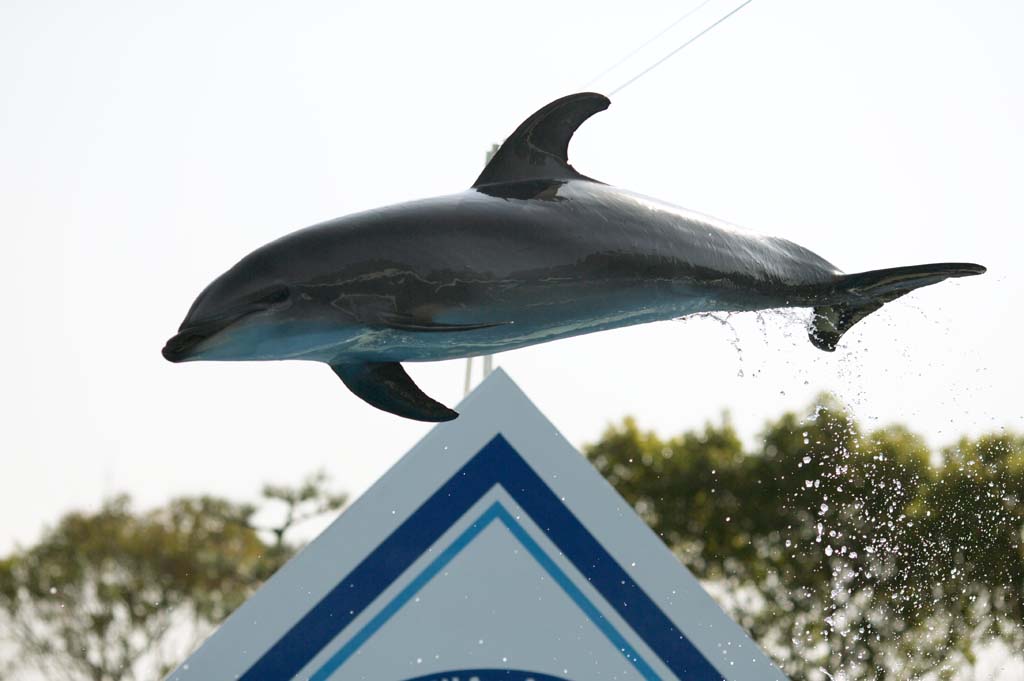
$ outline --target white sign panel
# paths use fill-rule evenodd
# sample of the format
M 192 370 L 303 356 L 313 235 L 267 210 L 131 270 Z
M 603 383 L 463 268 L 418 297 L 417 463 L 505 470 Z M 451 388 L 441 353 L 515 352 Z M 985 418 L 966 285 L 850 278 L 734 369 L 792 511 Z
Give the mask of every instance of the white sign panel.
M 436 427 L 311 544 L 282 568 L 169 678 L 173 680 L 312 681 L 554 681 L 708 680 L 761 681 L 786 678 L 723 612 L 632 509 L 546 419 L 507 376 L 498 369 L 460 405 L 461 418 Z

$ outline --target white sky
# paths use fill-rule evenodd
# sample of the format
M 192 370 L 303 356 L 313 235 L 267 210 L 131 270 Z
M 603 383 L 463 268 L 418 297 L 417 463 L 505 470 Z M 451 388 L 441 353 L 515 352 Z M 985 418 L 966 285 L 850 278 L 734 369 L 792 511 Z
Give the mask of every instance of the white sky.
M 8 0 L 0 6 L 0 220 L 5 238 L 0 449 L 0 554 L 29 541 L 70 508 L 94 507 L 111 492 L 129 491 L 145 506 L 178 494 L 209 492 L 250 499 L 264 481 L 291 482 L 322 466 L 347 490 L 361 492 L 428 429 L 361 404 L 324 365 L 297 363 L 171 365 L 159 353 L 202 287 L 252 248 L 295 229 L 356 210 L 467 188 L 481 169 L 484 151 L 545 102 L 573 91 L 686 10 L 680 3 L 515 2 L 95 3 Z M 701 425 L 727 408 L 750 443 L 767 418 L 807 405 L 818 390 L 835 390 L 866 420 L 906 422 L 935 445 L 1002 426 L 1024 431 L 1019 344 L 1024 278 L 1018 266 L 1024 244 L 1024 78 L 1024 6 L 1015 2 L 756 0 L 732 19 L 612 99 L 612 107 L 585 124 L 570 148 L 573 165 L 588 175 L 806 245 L 848 272 L 938 261 L 975 261 L 991 268 L 986 276 L 938 285 L 891 304 L 855 328 L 835 355 L 815 351 L 793 319 L 733 317 L 735 332 L 711 319 L 661 323 L 538 346 L 496 358 L 576 445 L 596 439 L 607 424 L 629 414 L 666 435 Z M 717 1 L 631 63 L 592 87 L 607 91 L 735 5 Z M 464 362 L 410 366 L 424 390 L 450 405 L 461 397 Z

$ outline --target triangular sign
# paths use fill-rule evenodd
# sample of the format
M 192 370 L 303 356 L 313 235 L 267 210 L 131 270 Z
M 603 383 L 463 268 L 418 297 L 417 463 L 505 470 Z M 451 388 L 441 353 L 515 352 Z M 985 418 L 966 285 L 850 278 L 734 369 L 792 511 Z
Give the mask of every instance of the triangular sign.
M 500 369 L 496 371 L 460 405 L 461 417 L 436 427 L 316 539 L 288 563 L 226 621 L 186 662 L 168 677 L 172 680 L 311 681 L 601 681 L 606 680 L 767 681 L 786 678 L 723 612 L 651 530 Z

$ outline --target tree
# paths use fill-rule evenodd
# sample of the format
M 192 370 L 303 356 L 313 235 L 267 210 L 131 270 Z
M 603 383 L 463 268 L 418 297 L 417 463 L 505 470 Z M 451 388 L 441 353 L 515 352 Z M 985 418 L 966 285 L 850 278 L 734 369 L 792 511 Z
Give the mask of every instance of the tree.
M 272 550 L 288 553 L 285 535 L 295 527 L 307 521 L 342 508 L 348 499 L 346 493 L 332 493 L 328 488 L 329 477 L 323 470 L 310 475 L 299 485 L 295 487 L 267 484 L 262 488 L 262 495 L 265 500 L 277 502 L 277 505 L 284 505 L 279 522 L 265 525 L 251 525 L 255 529 L 267 532 L 273 536 Z
M 346 497 L 328 492 L 324 473 L 309 476 L 298 488 L 266 486 L 263 509 L 209 496 L 175 499 L 163 507 L 144 513 L 135 512 L 127 495 L 108 500 L 96 513 L 69 513 L 34 546 L 0 560 L 0 630 L 18 655 L 9 663 L 12 669 L 36 668 L 48 679 L 115 681 L 162 676 L 296 551 L 286 536 L 300 521 L 342 507 Z M 274 512 L 267 505 L 284 505 L 281 521 L 263 527 L 254 518 Z
M 714 586 L 710 591 L 794 679 L 889 679 L 919 678 L 930 672 L 949 679 L 974 661 L 980 642 L 998 639 L 1019 650 L 1024 643 L 1024 555 L 1021 532 L 1024 527 L 1024 438 L 1003 434 L 961 441 L 955 446 L 933 454 L 916 435 L 896 425 L 866 433 L 832 399 L 823 398 L 808 419 L 790 413 L 767 425 L 759 447 L 747 452 L 728 421 L 666 440 L 640 429 L 628 418 L 586 449 L 587 456 L 699 578 Z

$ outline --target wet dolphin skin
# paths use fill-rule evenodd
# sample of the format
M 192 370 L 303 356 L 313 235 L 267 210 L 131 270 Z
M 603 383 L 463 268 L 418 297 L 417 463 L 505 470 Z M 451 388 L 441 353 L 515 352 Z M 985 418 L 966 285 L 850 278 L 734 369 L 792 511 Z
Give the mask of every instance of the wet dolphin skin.
M 788 307 L 814 308 L 809 337 L 814 346 L 831 352 L 847 329 L 882 305 L 917 288 L 950 278 L 981 274 L 986 269 L 971 263 L 926 264 L 845 275 L 825 259 L 790 241 L 758 234 L 588 178 L 568 164 L 567 149 L 572 134 L 587 118 L 609 106 L 607 97 L 583 92 L 549 103 L 522 123 L 496 153 L 472 188 L 457 194 L 404 203 L 342 217 L 289 234 L 254 251 L 212 282 L 199 296 L 162 353 L 171 362 L 300 359 L 327 363 L 353 393 L 372 405 L 404 417 L 427 421 L 448 421 L 458 414 L 424 394 L 402 369 L 401 362 L 432 361 L 494 353 L 582 334 L 707 311 L 738 311 Z

